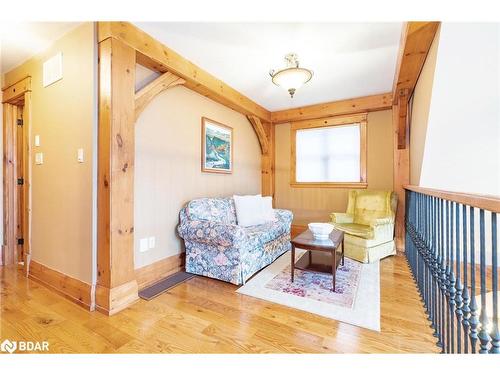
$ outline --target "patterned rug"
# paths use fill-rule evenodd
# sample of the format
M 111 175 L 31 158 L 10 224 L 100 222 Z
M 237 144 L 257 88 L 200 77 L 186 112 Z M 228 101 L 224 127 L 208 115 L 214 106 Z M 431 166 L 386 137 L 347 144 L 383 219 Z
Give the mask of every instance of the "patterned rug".
M 336 277 L 336 291 L 332 292 L 332 276 L 328 274 L 323 274 L 295 269 L 294 284 L 290 279 L 290 252 L 283 255 L 248 281 L 245 285 L 239 288 L 236 292 L 305 311 L 350 324 L 374 330 L 380 332 L 380 290 L 379 263 L 364 264 L 345 258 L 345 265 L 338 267 Z M 299 249 L 296 253 L 296 260 L 307 253 Z
M 290 273 L 290 265 L 284 269 L 270 281 L 265 286 L 266 288 L 301 297 L 345 307 L 352 308 L 354 303 L 359 283 L 361 268 L 361 263 L 346 258 L 344 265 L 339 266 L 336 273 L 336 288 L 334 293 L 332 290 L 332 280 L 333 276 L 328 274 L 304 271 L 296 269 L 293 283 L 291 282 Z

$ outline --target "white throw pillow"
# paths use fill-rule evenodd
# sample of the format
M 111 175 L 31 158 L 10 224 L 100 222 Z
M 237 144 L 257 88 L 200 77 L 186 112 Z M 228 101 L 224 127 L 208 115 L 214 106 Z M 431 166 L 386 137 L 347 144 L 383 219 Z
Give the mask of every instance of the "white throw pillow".
M 233 197 L 235 205 L 237 219 L 238 225 L 245 227 L 257 225 L 265 223 L 262 206 L 262 197 L 260 194 L 253 196 L 248 195 L 246 196 L 240 196 L 234 195 Z
M 264 220 L 266 222 L 272 221 L 276 221 L 277 220 L 272 204 L 272 197 L 270 196 L 264 196 L 266 197 L 262 197 L 262 208 Z

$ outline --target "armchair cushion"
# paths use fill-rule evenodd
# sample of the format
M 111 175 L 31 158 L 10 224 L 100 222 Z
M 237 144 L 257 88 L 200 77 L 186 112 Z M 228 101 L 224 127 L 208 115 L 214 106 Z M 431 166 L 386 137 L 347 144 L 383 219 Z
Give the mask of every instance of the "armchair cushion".
M 360 237 L 366 239 L 372 239 L 374 236 L 374 231 L 372 227 L 367 225 L 351 223 L 333 223 L 335 228 L 349 234 Z
M 393 217 L 395 213 L 392 208 L 392 192 L 382 191 L 363 191 L 353 190 L 349 192 L 349 200 L 347 213 L 348 213 L 354 216 L 354 222 L 359 224 L 370 225 L 374 219 Z

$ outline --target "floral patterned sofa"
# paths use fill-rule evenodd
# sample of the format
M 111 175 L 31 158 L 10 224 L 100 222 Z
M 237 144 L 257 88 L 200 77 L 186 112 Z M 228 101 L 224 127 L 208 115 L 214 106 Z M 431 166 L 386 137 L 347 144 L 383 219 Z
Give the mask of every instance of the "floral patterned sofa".
M 249 227 L 238 226 L 234 202 L 232 197 L 227 198 L 203 198 L 190 201 L 180 212 L 180 224 L 177 229 L 179 234 L 185 241 L 186 253 L 186 272 L 213 278 L 239 285 L 243 284 L 255 273 L 271 263 L 281 255 L 290 249 L 290 234 L 292 215 L 291 211 L 275 209 L 276 221 Z

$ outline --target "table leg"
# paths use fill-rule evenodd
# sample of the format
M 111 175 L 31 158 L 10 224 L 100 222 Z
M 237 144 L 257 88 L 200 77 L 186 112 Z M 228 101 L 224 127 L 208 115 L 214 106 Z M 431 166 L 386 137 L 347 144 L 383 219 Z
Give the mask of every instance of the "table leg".
M 335 293 L 336 285 L 336 249 L 332 250 L 332 267 L 333 285 L 333 290 Z
M 291 281 L 293 284 L 294 280 L 294 275 L 295 257 L 295 247 L 292 243 L 291 254 Z
M 309 259 L 309 266 L 311 266 L 312 262 L 312 251 L 309 250 L 308 252 L 309 254 L 308 253 Z
M 344 266 L 344 253 L 345 255 L 344 250 L 344 239 L 342 239 L 342 266 Z

